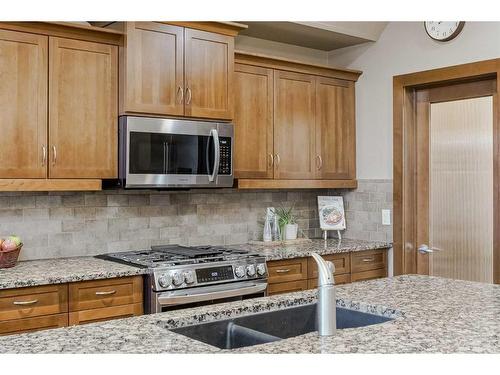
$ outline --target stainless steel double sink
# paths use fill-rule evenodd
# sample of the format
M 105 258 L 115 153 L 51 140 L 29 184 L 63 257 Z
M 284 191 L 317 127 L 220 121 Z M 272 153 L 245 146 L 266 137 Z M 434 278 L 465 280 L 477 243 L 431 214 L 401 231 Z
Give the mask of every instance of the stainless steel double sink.
M 317 330 L 317 323 L 316 304 L 310 304 L 280 310 L 253 314 L 229 319 L 192 325 L 171 329 L 172 331 L 222 349 L 231 349 L 272 342 L 312 332 Z M 394 319 L 382 316 L 344 308 L 336 307 L 337 329 L 354 328 L 387 322 Z

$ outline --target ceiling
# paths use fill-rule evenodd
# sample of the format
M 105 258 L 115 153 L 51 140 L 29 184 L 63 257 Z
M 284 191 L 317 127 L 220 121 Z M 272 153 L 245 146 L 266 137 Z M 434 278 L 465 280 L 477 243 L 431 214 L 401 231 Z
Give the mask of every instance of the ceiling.
M 317 22 L 269 22 L 241 21 L 249 27 L 239 33 L 242 35 L 310 48 L 326 51 L 329 51 L 363 43 L 377 41 L 387 24 L 387 22 L 335 22 L 331 21 Z

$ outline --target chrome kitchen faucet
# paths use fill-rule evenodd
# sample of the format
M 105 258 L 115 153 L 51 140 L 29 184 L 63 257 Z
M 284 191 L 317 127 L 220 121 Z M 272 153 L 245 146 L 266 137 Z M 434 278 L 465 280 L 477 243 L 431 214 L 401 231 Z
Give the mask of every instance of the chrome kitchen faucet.
M 317 312 L 318 332 L 320 336 L 330 336 L 335 334 L 336 330 L 336 295 L 335 291 L 334 278 L 333 274 L 335 270 L 334 264 L 329 261 L 325 261 L 318 253 L 313 253 L 311 254 L 318 266 L 318 293 Z

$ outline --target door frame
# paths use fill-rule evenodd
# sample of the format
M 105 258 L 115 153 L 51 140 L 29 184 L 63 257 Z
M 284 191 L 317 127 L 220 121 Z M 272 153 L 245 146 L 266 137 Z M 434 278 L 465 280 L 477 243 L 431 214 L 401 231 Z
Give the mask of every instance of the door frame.
M 416 121 L 416 90 L 435 86 L 478 81 L 489 78 L 496 79 L 496 92 L 493 96 L 493 150 L 494 154 L 493 169 L 494 202 L 493 277 L 494 283 L 500 283 L 500 123 L 500 107 L 498 101 L 498 94 L 500 90 L 500 58 L 447 67 L 396 76 L 393 77 L 393 235 L 394 275 L 417 273 L 416 262 L 417 251 L 416 236 L 416 204 L 417 200 L 416 171 L 416 148 L 417 144 Z

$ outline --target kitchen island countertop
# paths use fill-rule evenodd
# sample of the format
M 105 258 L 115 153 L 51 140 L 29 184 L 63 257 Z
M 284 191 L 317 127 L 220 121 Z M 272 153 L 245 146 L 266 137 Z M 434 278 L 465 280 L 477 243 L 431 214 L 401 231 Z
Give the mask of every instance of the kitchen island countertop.
M 274 342 L 235 350 L 234 352 L 277 353 L 412 353 L 416 352 L 465 353 L 500 353 L 500 286 L 425 276 L 407 275 L 342 285 L 337 288 L 337 305 L 392 317 L 393 321 L 360 328 L 338 330 L 335 336 L 319 337 L 316 332 Z M 222 352 L 219 349 L 172 332 L 167 329 L 204 321 L 218 320 L 246 314 L 295 306 L 315 302 L 316 290 L 294 293 L 162 313 L 99 323 L 0 337 L 0 353 L 199 353 Z

